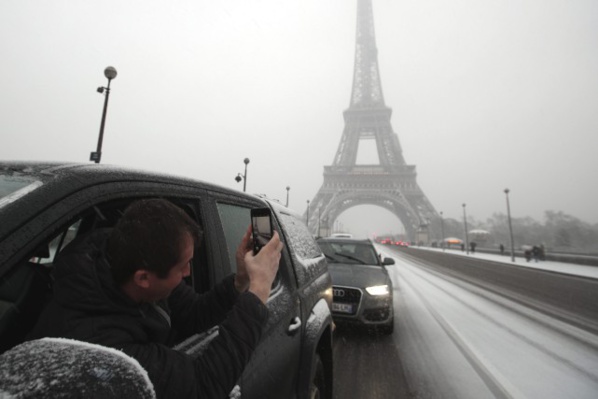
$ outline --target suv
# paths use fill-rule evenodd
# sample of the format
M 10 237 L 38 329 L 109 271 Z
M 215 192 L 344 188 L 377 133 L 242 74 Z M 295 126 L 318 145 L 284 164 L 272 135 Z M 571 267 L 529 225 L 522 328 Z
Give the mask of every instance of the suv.
M 393 258 L 381 258 L 370 239 L 362 240 L 330 237 L 317 239 L 319 244 L 328 261 L 333 287 L 333 296 L 332 311 L 335 322 L 340 325 L 347 324 L 360 325 L 377 329 L 386 334 L 392 334 L 394 329 L 393 288 L 392 282 L 384 266 L 396 264 Z
M 52 295 L 53 262 L 57 254 L 74 238 L 96 229 L 114 226 L 125 208 L 133 201 L 141 198 L 160 197 L 170 200 L 191 215 L 205 229 L 201 249 L 194 259 L 188 283 L 199 293 L 204 292 L 236 269 L 235 256 L 237 245 L 250 223 L 250 209 L 267 207 L 272 210 L 274 227 L 279 231 L 284 245 L 278 273 L 267 306 L 272 311 L 261 343 L 256 349 L 232 395 L 247 398 L 306 398 L 311 397 L 332 398 L 332 319 L 330 309 L 332 298 L 331 281 L 325 258 L 300 217 L 276 202 L 207 183 L 184 178 L 94 164 L 20 163 L 0 163 L 0 353 L 20 344 L 35 324 L 42 309 Z M 210 331 L 190 338 L 174 348 L 196 357 L 218 331 Z

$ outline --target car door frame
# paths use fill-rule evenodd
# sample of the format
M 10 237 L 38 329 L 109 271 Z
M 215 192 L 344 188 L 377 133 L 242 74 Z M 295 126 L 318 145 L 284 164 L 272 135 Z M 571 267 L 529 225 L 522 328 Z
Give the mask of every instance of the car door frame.
M 267 304 L 270 314 L 268 322 L 262 340 L 256 349 L 238 383 L 242 396 L 279 399 L 280 397 L 291 398 L 296 398 L 302 341 L 301 310 L 295 277 L 288 248 L 285 242 L 279 269 L 279 283 L 272 292 Z M 221 259 L 228 259 L 228 248 L 226 244 L 224 230 L 218 209 L 218 203 L 222 203 L 251 209 L 257 207 L 269 207 L 268 203 L 259 198 L 242 195 L 236 197 L 229 194 L 215 191 L 208 191 L 209 199 L 206 204 L 206 211 L 210 216 L 212 227 L 219 245 Z M 281 227 L 274 216 L 273 221 L 275 230 L 280 231 Z M 221 270 L 231 272 L 231 268 L 223 265 Z M 245 224 L 250 225 L 249 216 Z M 269 381 L 269 385 L 265 387 L 265 381 Z M 264 370 L 268 370 L 268 374 L 264 375 Z

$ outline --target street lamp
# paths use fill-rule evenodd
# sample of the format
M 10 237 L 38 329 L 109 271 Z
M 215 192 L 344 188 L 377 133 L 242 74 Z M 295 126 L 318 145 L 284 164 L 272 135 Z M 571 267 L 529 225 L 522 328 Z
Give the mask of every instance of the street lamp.
M 235 178 L 236 182 L 240 182 L 242 179 L 244 183 L 243 186 L 243 192 L 246 192 L 247 171 L 247 166 L 250 161 L 249 158 L 245 158 L 244 161 L 245 167 L 244 174 L 238 173 L 238 174 Z
M 466 247 L 466 253 L 469 254 L 469 249 L 468 230 L 466 216 L 466 204 L 464 203 L 461 205 L 463 206 L 464 224 L 465 229 Z
M 511 258 L 512 262 L 515 262 L 514 249 L 514 243 L 512 226 L 511 219 L 510 209 L 509 194 L 510 190 L 507 188 L 503 190 L 506 195 L 507 210 L 508 218 L 508 222 L 510 234 L 511 254 Z
M 287 186 L 286 189 L 287 193 L 286 200 L 286 205 L 284 206 L 288 207 L 289 205 L 289 194 L 290 186 Z
M 444 236 L 445 238 L 444 229 L 443 216 L 443 212 L 441 211 L 440 210 L 441 222 L 441 233 L 442 235 L 441 244 L 443 251 L 445 251 L 445 247 Z
M 307 200 L 307 204 L 306 219 L 306 226 L 308 226 L 309 216 L 309 206 L 310 202 L 311 201 Z
M 90 161 L 94 161 L 96 163 L 100 163 L 105 123 L 108 102 L 110 91 L 110 86 L 111 80 L 117 76 L 117 72 L 115 68 L 109 65 L 104 71 L 104 76 L 108 79 L 108 83 L 106 87 L 99 87 L 97 90 L 98 93 L 104 93 L 104 89 L 106 91 L 104 104 L 102 117 L 98 141 L 97 148 L 95 152 L 91 152 L 90 157 Z

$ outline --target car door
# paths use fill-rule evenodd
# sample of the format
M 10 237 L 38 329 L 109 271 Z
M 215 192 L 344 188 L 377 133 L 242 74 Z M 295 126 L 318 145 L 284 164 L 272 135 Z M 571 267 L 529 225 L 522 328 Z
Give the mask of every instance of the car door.
M 278 271 L 267 306 L 269 310 L 269 319 L 262 338 L 238 384 L 243 398 L 292 398 L 296 396 L 297 377 L 300 358 L 301 334 L 300 305 L 288 250 L 284 247 Z M 222 248 L 221 246 L 222 257 L 227 260 L 231 273 L 236 271 L 235 255 L 237 247 L 250 224 L 250 208 L 255 207 L 265 207 L 266 203 L 256 202 L 236 201 L 232 198 L 215 195 L 213 204 L 220 226 Z M 279 229 L 278 223 L 274 220 L 274 228 Z

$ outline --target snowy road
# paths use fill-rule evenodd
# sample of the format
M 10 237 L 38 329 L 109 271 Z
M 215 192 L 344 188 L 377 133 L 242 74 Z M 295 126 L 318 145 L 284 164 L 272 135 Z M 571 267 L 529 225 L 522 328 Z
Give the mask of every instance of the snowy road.
M 395 334 L 390 337 L 376 337 L 348 335 L 338 335 L 335 350 L 335 398 L 595 398 L 598 394 L 598 336 L 581 326 L 593 316 L 592 309 L 579 316 L 555 317 L 566 311 L 554 311 L 553 305 L 539 306 L 537 298 L 530 299 L 529 305 L 524 295 L 504 296 L 500 285 L 491 289 L 492 280 L 485 285 L 469 282 L 455 274 L 448 275 L 431 266 L 429 261 L 415 259 L 400 252 L 383 250 L 396 259 L 396 266 L 387 267 L 394 283 L 395 315 Z M 562 283 L 578 284 L 570 279 Z M 588 285 L 580 285 L 582 290 L 587 290 Z M 583 301 L 585 296 L 570 301 Z M 576 320 L 572 325 L 568 320 Z

